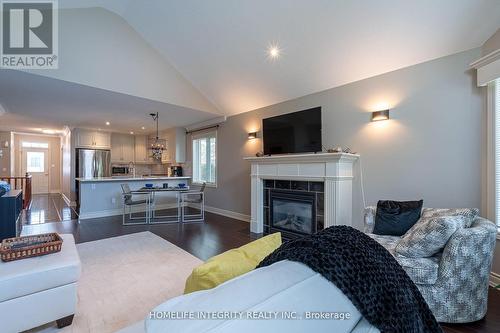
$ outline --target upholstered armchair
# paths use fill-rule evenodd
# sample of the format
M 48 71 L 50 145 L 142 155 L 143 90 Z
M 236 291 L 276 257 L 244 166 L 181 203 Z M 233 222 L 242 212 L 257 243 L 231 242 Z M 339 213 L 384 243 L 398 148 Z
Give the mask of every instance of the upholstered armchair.
M 485 316 L 487 309 L 489 279 L 494 249 L 496 241 L 497 229 L 494 223 L 478 216 L 470 227 L 457 230 L 451 237 L 442 251 L 433 257 L 425 258 L 407 258 L 395 253 L 394 250 L 401 237 L 391 236 L 382 236 L 372 234 L 374 219 L 374 208 L 370 206 L 365 213 L 365 232 L 389 250 L 416 284 L 438 321 L 448 323 L 463 323 L 476 321 L 481 319 Z

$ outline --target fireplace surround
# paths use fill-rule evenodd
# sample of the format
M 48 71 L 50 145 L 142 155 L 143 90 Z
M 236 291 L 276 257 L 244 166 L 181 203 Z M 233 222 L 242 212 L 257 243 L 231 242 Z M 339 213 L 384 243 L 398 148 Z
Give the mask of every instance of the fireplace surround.
M 323 188 L 324 211 L 322 216 L 324 228 L 335 225 L 353 225 L 352 218 L 352 191 L 353 167 L 359 156 L 355 154 L 337 153 L 319 153 L 315 154 L 303 154 L 275 155 L 260 157 L 249 157 L 244 159 L 251 163 L 251 233 L 264 233 L 265 213 L 264 215 L 265 183 L 273 181 L 277 190 L 287 190 L 288 183 L 291 191 L 295 189 L 291 186 L 304 186 L 304 183 L 311 184 L 322 184 Z

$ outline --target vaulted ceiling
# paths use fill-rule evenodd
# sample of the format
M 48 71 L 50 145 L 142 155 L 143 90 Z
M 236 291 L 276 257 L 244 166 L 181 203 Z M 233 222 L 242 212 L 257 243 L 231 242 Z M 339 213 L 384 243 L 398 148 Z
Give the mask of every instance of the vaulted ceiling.
M 282 0 L 218 0 L 214 1 L 154 0 L 147 1 L 71 0 L 69 4 L 75 6 L 102 6 L 120 15 L 154 47 L 221 111 L 228 115 L 243 112 L 330 88 L 480 46 L 480 45 L 500 27 L 500 0 L 411 0 L 407 1 L 387 0 L 304 0 L 300 1 Z M 266 52 L 269 43 L 277 43 L 282 51 L 279 61 L 269 61 Z
M 99 127 L 107 117 L 116 119 L 117 130 L 134 130 L 149 111 L 157 111 L 165 115 L 162 127 L 178 126 L 224 115 L 232 115 L 302 96 L 480 46 L 500 27 L 500 1 L 496 0 L 272 0 L 199 0 L 195 1 L 175 0 L 59 0 L 59 7 L 65 10 L 60 20 L 60 69 L 55 71 L 32 71 L 28 73 L 0 70 L 0 85 L 4 87 L 20 87 L 28 82 L 36 83 L 33 92 L 41 108 L 21 94 L 0 93 L 0 100 L 7 112 L 0 120 L 5 125 L 6 119 L 27 124 L 26 119 L 40 119 L 75 126 Z M 276 60 L 269 59 L 267 51 L 270 44 L 279 46 L 282 55 Z M 80 118 L 87 110 L 94 120 Z M 58 97 L 57 90 L 63 91 L 67 95 Z M 86 106 L 81 96 L 92 102 Z

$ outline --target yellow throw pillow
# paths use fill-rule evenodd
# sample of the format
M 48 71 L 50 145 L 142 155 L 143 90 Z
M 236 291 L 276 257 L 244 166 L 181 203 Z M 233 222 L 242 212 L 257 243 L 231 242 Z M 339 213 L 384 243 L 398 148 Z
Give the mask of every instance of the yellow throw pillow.
M 236 249 L 232 249 L 209 259 L 203 264 L 195 268 L 190 276 L 187 278 L 184 293 L 185 294 L 200 290 L 211 289 L 224 282 L 238 276 L 246 273 L 252 270 L 267 256 L 280 246 L 282 242 L 281 237 L 281 233 L 274 233 L 244 245 Z

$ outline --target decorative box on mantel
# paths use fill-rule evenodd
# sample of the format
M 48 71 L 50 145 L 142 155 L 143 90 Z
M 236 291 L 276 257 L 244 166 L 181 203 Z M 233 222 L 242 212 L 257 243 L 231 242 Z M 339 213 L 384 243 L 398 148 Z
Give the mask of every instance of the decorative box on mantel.
M 251 233 L 264 233 L 264 180 L 282 180 L 297 181 L 324 182 L 324 228 L 335 225 L 352 225 L 352 193 L 353 165 L 360 155 L 341 153 L 318 153 L 314 154 L 275 155 L 262 157 L 248 157 L 244 159 L 251 162 Z

